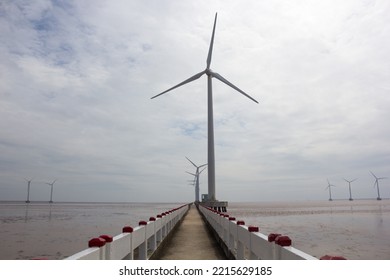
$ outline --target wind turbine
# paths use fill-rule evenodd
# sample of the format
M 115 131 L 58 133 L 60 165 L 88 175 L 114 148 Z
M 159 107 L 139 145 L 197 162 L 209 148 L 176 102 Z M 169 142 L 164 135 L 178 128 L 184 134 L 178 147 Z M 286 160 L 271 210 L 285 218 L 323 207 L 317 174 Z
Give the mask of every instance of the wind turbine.
M 198 166 L 193 163 L 190 159 L 186 157 L 186 159 L 192 163 L 196 168 L 196 171 L 194 175 L 194 173 L 186 172 L 196 177 L 194 178 L 195 190 L 195 202 L 199 202 L 199 192 L 200 194 L 199 187 L 199 176 L 206 168 L 206 167 L 200 171 L 198 170 L 202 167 L 206 166 L 208 164 L 205 164 Z
M 376 185 L 377 189 L 377 191 L 378 195 L 377 200 L 381 200 L 379 188 L 379 180 L 383 179 L 387 179 L 387 177 L 377 177 L 374 173 L 370 171 L 370 172 L 375 178 L 374 189 Z
M 352 198 L 351 187 L 351 183 L 355 181 L 356 180 L 358 179 L 356 178 L 350 181 L 344 178 L 345 181 L 348 182 L 349 186 L 349 190 L 350 196 L 349 200 L 352 201 L 353 199 Z
M 58 180 L 56 179 L 51 183 L 45 183 L 50 186 L 51 186 L 51 192 L 50 199 L 49 203 L 53 203 L 52 199 L 53 191 L 53 187 L 54 183 Z
M 216 201 L 215 184 L 215 159 L 214 144 L 213 107 L 212 84 L 212 78 L 216 78 L 227 85 L 231 87 L 245 96 L 258 104 L 258 101 L 253 98 L 237 87 L 223 77 L 219 73 L 214 72 L 210 69 L 214 40 L 215 31 L 217 18 L 217 14 L 216 12 L 214 23 L 206 64 L 206 69 L 200 72 L 178 84 L 164 91 L 159 94 L 152 97 L 151 100 L 170 91 L 198 79 L 205 74 L 207 75 L 208 101 L 208 196 L 210 201 Z
M 330 184 L 329 180 L 327 178 L 328 186 L 325 188 L 326 189 L 324 190 L 329 189 L 329 201 L 332 201 L 331 187 L 336 187 L 334 185 Z
M 196 203 L 199 199 L 198 200 L 199 194 L 199 192 L 197 186 L 198 181 L 199 183 L 198 177 L 199 179 L 199 174 L 195 174 L 187 171 L 185 172 L 187 173 L 194 176 L 194 181 L 193 179 L 191 184 L 190 182 L 190 185 L 195 186 L 195 196 L 194 200 Z
M 196 192 L 195 198 L 195 202 L 199 202 L 199 176 L 200 174 L 204 169 L 200 172 L 199 171 L 200 168 L 205 166 L 208 164 L 205 164 L 198 166 L 187 157 L 186 158 L 196 169 L 195 176 L 195 194 Z M 193 173 L 192 175 L 194 175 Z
M 30 198 L 30 186 L 33 179 L 26 179 L 25 177 L 25 179 L 27 182 L 27 198 L 26 203 L 30 203 L 29 196 Z

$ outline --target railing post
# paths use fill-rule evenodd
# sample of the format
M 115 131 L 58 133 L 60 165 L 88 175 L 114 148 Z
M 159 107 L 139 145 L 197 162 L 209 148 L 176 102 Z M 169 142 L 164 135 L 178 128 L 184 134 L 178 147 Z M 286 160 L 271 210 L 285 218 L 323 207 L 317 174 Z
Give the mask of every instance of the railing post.
M 146 228 L 144 229 L 145 231 L 144 240 L 142 244 L 138 247 L 139 253 L 139 259 L 142 260 L 146 260 L 147 258 L 147 243 L 146 232 Z M 147 222 L 145 221 L 140 221 L 139 224 L 139 226 L 146 226 L 147 224 Z
M 259 228 L 256 226 L 250 226 L 249 225 L 248 230 L 250 233 L 249 249 L 250 253 L 249 259 L 251 260 L 255 260 L 259 258 L 254 254 L 252 246 L 253 232 L 259 232 Z
M 149 220 L 151 222 L 153 222 L 154 232 L 149 241 L 149 247 L 153 252 L 156 248 L 157 243 L 156 236 L 156 222 L 155 224 L 156 218 L 154 217 L 150 217 Z
M 227 234 L 227 240 L 226 244 L 230 251 L 232 251 L 234 250 L 234 246 L 235 240 L 234 235 L 236 232 L 236 226 L 235 217 L 229 217 L 228 229 Z
M 279 259 L 280 258 L 280 254 L 278 254 L 277 249 L 277 247 L 275 243 L 275 239 L 280 236 L 282 235 L 278 233 L 270 233 L 268 236 L 268 242 L 271 242 L 272 244 L 272 259 L 275 260 Z
M 249 243 L 248 239 L 250 238 L 249 236 L 250 232 L 248 231 L 247 227 L 242 225 L 237 228 L 237 257 L 236 255 L 237 260 L 244 260 L 245 258 L 245 249 L 248 243 Z
M 282 253 L 283 247 L 287 246 L 291 246 L 291 239 L 287 236 L 280 235 L 276 237 L 274 242 L 275 244 L 275 259 L 280 260 L 282 259 Z
M 126 259 L 133 260 L 134 256 L 133 240 L 132 235 L 130 237 L 130 250 L 129 254 L 128 254 Z M 129 226 L 125 226 L 124 228 L 123 226 L 122 233 L 129 233 L 130 235 L 133 231 L 133 228 Z
M 98 237 L 104 239 L 106 243 L 105 244 L 105 254 L 104 259 L 107 260 L 111 260 L 111 242 L 113 241 L 113 237 L 109 235 L 102 235 Z
M 162 221 L 162 215 L 157 215 L 157 220 L 156 220 L 159 226 L 159 228 L 156 233 L 156 242 L 157 244 L 161 243 L 162 239 L 162 232 L 163 228 Z
M 102 238 L 98 237 L 100 238 L 94 238 L 90 240 L 89 240 L 88 244 L 89 248 L 96 247 L 100 248 L 99 249 L 99 259 L 102 260 L 105 258 L 105 251 L 104 247 L 106 243 L 106 241 Z

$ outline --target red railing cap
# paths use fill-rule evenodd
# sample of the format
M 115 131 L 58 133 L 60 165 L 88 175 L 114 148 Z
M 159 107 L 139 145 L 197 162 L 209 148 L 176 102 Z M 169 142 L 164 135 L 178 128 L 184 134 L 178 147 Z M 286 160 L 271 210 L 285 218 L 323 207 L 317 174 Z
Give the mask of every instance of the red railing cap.
M 291 246 L 292 242 L 290 238 L 287 236 L 286 236 L 280 235 L 282 236 L 277 236 L 275 239 L 275 243 L 279 245 L 284 247 L 285 246 Z
M 255 226 L 248 226 L 248 231 L 251 232 L 259 232 L 259 227 Z
M 109 243 L 113 241 L 113 237 L 109 235 L 100 235 L 99 238 L 103 238 L 107 243 Z
M 320 260 L 345 260 L 347 259 L 341 256 L 340 256 L 325 255 L 321 257 Z
M 282 235 L 278 233 L 270 233 L 268 236 L 268 241 L 270 242 L 274 242 L 277 237 Z
M 125 226 L 124 228 L 123 226 L 122 233 L 132 233 L 133 232 L 133 228 L 130 226 Z
M 90 247 L 101 247 L 105 245 L 106 243 L 105 239 L 99 237 L 97 238 L 91 238 L 93 239 L 89 240 L 88 245 Z

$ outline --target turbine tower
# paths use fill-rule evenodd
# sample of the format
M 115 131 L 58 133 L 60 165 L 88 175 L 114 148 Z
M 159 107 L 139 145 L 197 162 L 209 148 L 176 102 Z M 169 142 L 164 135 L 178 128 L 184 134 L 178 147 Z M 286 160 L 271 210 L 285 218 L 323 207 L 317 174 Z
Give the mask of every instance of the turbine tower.
M 187 172 L 188 173 L 195 176 L 195 202 L 199 202 L 199 176 L 201 172 L 203 172 L 204 168 L 203 170 L 199 172 L 199 169 L 202 167 L 208 165 L 206 164 L 205 164 L 198 166 L 187 157 L 186 158 L 196 169 L 196 170 L 195 174 L 194 174 Z
M 191 180 L 192 184 L 191 182 L 190 185 L 195 186 L 195 196 L 194 201 L 196 202 L 198 198 L 197 184 L 199 180 L 198 181 L 199 175 L 200 174 L 196 174 L 186 171 L 186 173 L 187 173 L 194 176 L 194 180 Z
M 206 64 L 206 69 L 200 72 L 178 84 L 164 91 L 159 94 L 152 97 L 151 100 L 170 91 L 198 79 L 205 74 L 207 75 L 208 103 L 208 194 L 209 200 L 213 202 L 216 201 L 215 170 L 215 163 L 214 140 L 213 103 L 212 86 L 212 78 L 216 78 L 227 85 L 231 87 L 245 96 L 258 104 L 258 101 L 253 98 L 237 87 L 223 77 L 219 73 L 214 72 L 210 69 L 214 40 L 217 17 L 217 13 L 216 12 L 214 23 Z
M 352 197 L 351 188 L 351 183 L 355 181 L 356 180 L 358 179 L 356 178 L 350 181 L 346 179 L 344 179 L 347 183 L 348 181 L 349 186 L 349 190 L 350 196 L 349 200 L 352 201 L 353 201 Z
M 30 198 L 30 189 L 31 183 L 33 179 L 26 179 L 25 177 L 25 179 L 27 182 L 27 198 L 26 203 L 30 203 L 29 196 Z
M 381 200 L 379 188 L 379 180 L 383 179 L 387 179 L 387 177 L 377 177 L 374 173 L 370 171 L 370 172 L 375 178 L 374 189 L 376 185 L 377 189 L 377 193 L 378 195 L 377 200 Z
M 51 186 L 51 192 L 50 199 L 49 203 L 53 203 L 52 199 L 53 193 L 53 188 L 54 184 L 57 180 L 58 179 L 55 180 L 51 183 L 45 183 L 50 186 Z
M 334 185 L 330 184 L 329 180 L 327 178 L 328 185 L 325 189 L 325 190 L 328 189 L 329 189 L 329 201 L 330 201 L 334 200 L 332 198 L 331 190 L 331 187 L 336 187 Z

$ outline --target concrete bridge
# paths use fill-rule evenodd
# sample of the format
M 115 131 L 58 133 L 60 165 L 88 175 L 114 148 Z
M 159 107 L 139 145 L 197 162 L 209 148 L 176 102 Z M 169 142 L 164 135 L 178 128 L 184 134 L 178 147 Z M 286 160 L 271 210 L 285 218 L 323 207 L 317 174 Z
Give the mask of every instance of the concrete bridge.
M 88 248 L 65 259 L 66 260 L 118 260 L 125 259 L 129 260 L 138 259 L 145 260 L 149 259 L 160 260 L 214 260 L 233 259 L 242 260 L 249 259 L 254 260 L 258 259 L 277 260 L 316 260 L 318 259 L 291 246 L 291 238 L 273 232 L 267 236 L 259 232 L 258 226 L 246 226 L 244 221 L 237 220 L 224 213 L 202 205 L 187 204 L 160 214 L 155 217 L 150 217 L 149 221 L 140 221 L 137 227 L 124 226 L 122 233 L 114 237 L 105 235 L 91 239 L 88 243 Z M 332 256 L 325 256 L 321 259 L 339 259 L 342 257 Z

